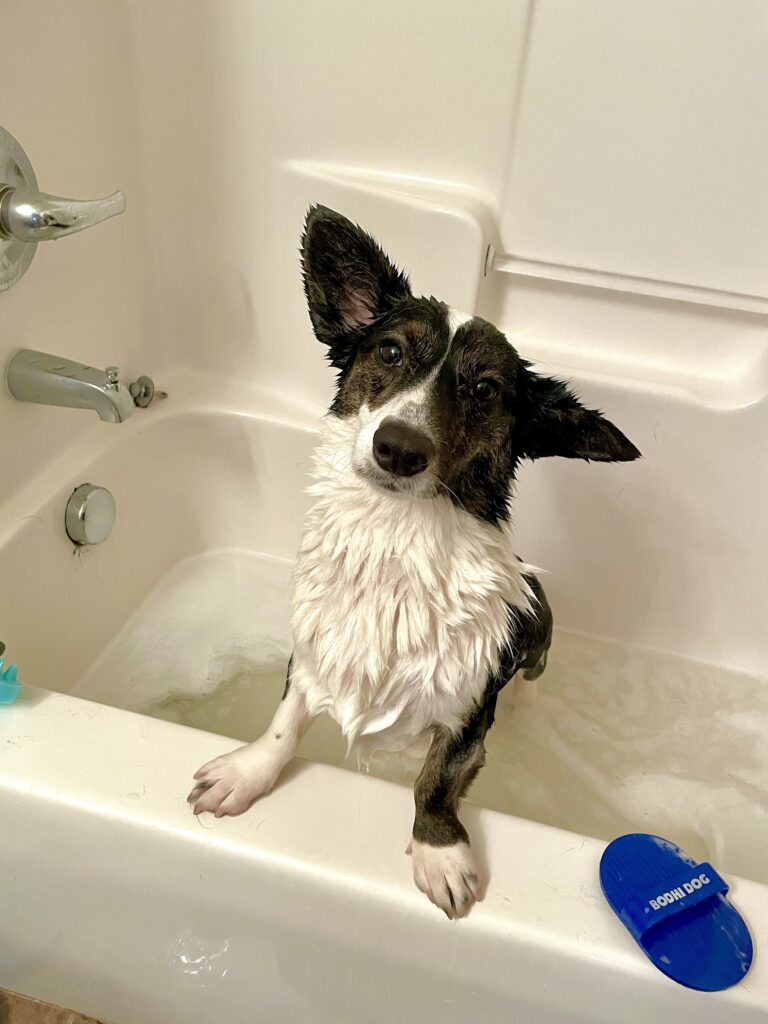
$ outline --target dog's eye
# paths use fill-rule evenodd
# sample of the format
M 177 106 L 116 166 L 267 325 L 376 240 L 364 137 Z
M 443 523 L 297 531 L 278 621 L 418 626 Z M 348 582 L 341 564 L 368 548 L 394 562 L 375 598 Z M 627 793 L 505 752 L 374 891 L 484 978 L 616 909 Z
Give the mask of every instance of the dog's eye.
M 383 363 L 390 366 L 399 365 L 402 361 L 402 351 L 400 346 L 395 342 L 391 340 L 386 340 L 379 345 L 379 355 Z
M 489 379 L 482 379 L 473 386 L 473 394 L 476 399 L 482 402 L 488 402 L 497 396 L 499 392 L 499 386 L 496 381 Z

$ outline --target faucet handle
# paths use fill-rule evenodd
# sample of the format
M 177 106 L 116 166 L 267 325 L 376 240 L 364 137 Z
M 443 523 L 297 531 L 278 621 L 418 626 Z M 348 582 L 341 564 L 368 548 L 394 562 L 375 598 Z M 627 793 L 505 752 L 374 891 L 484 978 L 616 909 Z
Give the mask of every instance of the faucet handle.
M 120 191 L 106 198 L 89 201 L 75 201 L 40 192 L 33 167 L 25 152 L 13 136 L 0 127 L 0 292 L 12 286 L 23 276 L 32 261 L 38 242 L 55 239 L 73 234 L 122 213 L 126 207 L 125 195 Z
M 107 198 L 89 201 L 69 200 L 28 188 L 7 188 L 0 198 L 0 236 L 24 242 L 39 242 L 67 236 L 88 228 L 125 211 L 126 203 L 124 192 L 119 191 Z
M 156 389 L 154 382 L 150 377 L 143 375 L 136 381 L 129 386 L 130 393 L 136 405 L 141 408 L 146 408 L 156 400 L 166 399 L 168 396 L 167 392 Z

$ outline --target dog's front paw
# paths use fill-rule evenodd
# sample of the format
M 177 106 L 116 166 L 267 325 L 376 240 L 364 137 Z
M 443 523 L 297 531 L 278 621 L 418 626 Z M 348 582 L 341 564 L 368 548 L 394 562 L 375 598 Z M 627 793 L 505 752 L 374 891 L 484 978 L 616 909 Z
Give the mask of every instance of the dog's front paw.
M 422 892 L 451 919 L 461 918 L 467 915 L 475 903 L 483 898 L 483 887 L 479 870 L 468 843 L 462 842 L 447 846 L 436 846 L 412 840 L 406 851 L 412 858 L 413 877 L 417 888 Z
M 201 767 L 194 775 L 196 783 L 187 799 L 196 815 L 210 811 L 217 817 L 238 815 L 248 810 L 257 799 L 271 791 L 277 781 L 282 765 L 274 751 L 259 745 L 259 741 L 212 760 Z

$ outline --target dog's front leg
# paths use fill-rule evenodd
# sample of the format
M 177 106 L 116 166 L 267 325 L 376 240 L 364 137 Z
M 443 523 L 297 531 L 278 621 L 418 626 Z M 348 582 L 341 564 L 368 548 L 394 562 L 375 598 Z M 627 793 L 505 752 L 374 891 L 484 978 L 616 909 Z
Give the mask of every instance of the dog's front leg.
M 474 711 L 457 734 L 442 726 L 437 727 L 424 765 L 416 781 L 414 790 L 416 810 L 412 839 L 406 852 L 411 855 L 415 885 L 451 919 L 465 916 L 477 900 L 482 899 L 484 890 L 479 871 L 469 845 L 468 834 L 458 818 L 459 802 L 484 762 L 484 737 L 493 719 L 495 696 L 484 706 Z
M 259 739 L 205 764 L 194 775 L 195 785 L 187 798 L 195 814 L 212 811 L 217 817 L 242 814 L 260 797 L 271 791 L 283 769 L 293 757 L 303 736 L 311 721 L 303 694 L 291 685 L 291 664 L 289 664 L 286 686 L 281 702 L 268 729 Z

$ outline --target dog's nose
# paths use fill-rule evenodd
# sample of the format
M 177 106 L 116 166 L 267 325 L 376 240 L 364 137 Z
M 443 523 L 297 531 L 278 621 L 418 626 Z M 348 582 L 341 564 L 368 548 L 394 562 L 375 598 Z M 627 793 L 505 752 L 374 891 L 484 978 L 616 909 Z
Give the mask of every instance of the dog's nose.
M 434 445 L 428 436 L 404 422 L 393 418 L 389 418 L 384 420 L 375 433 L 373 439 L 373 451 L 374 459 L 381 468 L 397 476 L 408 477 L 416 475 L 424 471 L 430 463 L 435 451 Z

